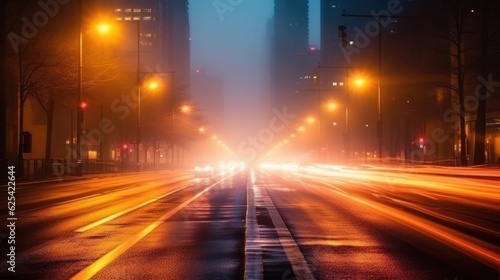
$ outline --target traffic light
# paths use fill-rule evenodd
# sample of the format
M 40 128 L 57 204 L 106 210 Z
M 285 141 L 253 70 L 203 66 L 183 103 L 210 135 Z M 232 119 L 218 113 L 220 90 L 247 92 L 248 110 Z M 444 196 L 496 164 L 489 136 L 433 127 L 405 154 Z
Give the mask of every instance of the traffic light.
M 88 103 L 89 102 L 85 101 L 82 100 L 79 105 L 80 109 L 84 110 L 85 109 L 88 107 Z
M 338 35 L 341 39 L 342 46 L 345 47 L 348 45 L 347 38 L 346 30 L 346 26 L 342 25 L 341 24 L 338 28 Z
M 419 140 L 419 146 L 420 148 L 424 148 L 424 138 L 420 137 Z

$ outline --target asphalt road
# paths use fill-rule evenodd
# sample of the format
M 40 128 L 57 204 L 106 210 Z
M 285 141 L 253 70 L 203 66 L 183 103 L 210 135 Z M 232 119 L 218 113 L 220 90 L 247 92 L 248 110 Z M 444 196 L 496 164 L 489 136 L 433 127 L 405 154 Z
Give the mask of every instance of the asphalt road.
M 16 244 L 8 244 L 13 232 L 8 229 L 0 232 L 1 276 L 14 279 L 499 279 L 500 257 L 500 192 L 497 181 L 477 178 L 457 178 L 426 174 L 389 172 L 381 170 L 333 169 L 323 168 L 303 171 L 255 170 L 196 179 L 190 171 L 139 174 L 83 180 L 17 185 L 15 191 L 15 214 L 10 216 L 7 207 L 0 212 L 0 219 L 6 223 L 15 222 L 14 238 Z M 12 249 L 15 245 L 15 268 L 12 270 Z M 7 206 L 7 196 L 2 196 L 2 204 Z

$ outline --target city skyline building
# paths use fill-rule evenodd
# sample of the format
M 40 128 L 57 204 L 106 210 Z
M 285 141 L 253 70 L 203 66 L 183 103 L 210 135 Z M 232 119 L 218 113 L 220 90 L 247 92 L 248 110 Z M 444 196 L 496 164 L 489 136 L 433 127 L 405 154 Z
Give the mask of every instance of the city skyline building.
M 274 108 L 280 108 L 288 105 L 290 109 L 297 111 L 300 107 L 300 94 L 298 91 L 298 85 L 300 78 L 310 74 L 310 70 L 308 66 L 307 60 L 303 59 L 304 55 L 309 52 L 309 13 L 308 15 L 309 5 L 308 0 L 275 0 L 274 13 L 271 23 L 268 25 L 271 30 L 270 35 L 271 40 L 270 69 L 271 106 Z

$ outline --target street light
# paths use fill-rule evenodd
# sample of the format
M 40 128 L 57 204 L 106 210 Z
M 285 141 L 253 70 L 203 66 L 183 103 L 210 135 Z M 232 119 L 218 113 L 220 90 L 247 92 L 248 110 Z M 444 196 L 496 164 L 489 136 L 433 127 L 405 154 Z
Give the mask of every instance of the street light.
M 346 107 L 345 111 L 346 117 L 345 116 L 346 121 L 346 125 L 345 130 L 346 128 L 344 139 L 346 152 L 346 156 L 348 159 L 350 154 L 349 143 L 349 139 L 350 115 L 349 110 L 350 106 L 349 101 L 349 93 L 350 89 L 351 79 L 349 72 L 350 69 L 358 69 L 362 67 L 342 66 L 327 66 L 319 65 L 318 67 L 319 69 L 323 68 L 330 69 L 345 69 L 345 75 L 346 79 L 345 83 L 341 82 L 333 82 L 331 86 L 345 86 L 346 98 Z M 352 84 L 356 87 L 363 87 L 365 84 L 365 79 L 361 76 L 352 79 Z
M 148 89 L 153 90 L 154 90 L 158 89 L 159 85 L 159 83 L 155 80 L 150 80 L 152 81 L 148 81 L 146 85 Z
M 136 171 L 140 171 L 139 146 L 141 141 L 141 120 L 140 115 L 141 115 L 140 111 L 141 107 L 141 96 L 140 73 L 140 20 L 136 20 L 137 24 L 137 68 L 136 74 L 137 96 L 137 122 L 136 153 Z
M 355 86 L 359 87 L 363 86 L 365 82 L 363 78 L 356 78 L 354 81 Z
M 328 104 L 328 109 L 331 111 L 335 110 L 337 108 L 337 104 L 336 104 L 332 102 L 331 102 L 329 103 Z
M 83 132 L 84 114 L 84 110 L 87 106 L 87 103 L 83 99 L 82 93 L 83 83 L 82 79 L 83 58 L 83 39 L 82 16 L 82 0 L 78 0 L 79 14 L 78 13 L 79 20 L 79 30 L 78 65 L 78 79 L 77 92 L 78 90 L 77 99 L 77 120 L 76 128 L 77 132 L 76 139 L 77 144 L 76 149 L 76 157 L 77 163 L 75 171 L 76 175 L 80 176 L 83 175 L 83 170 L 81 154 L 82 138 Z M 109 26 L 103 25 L 99 25 L 98 30 L 101 34 L 109 32 Z
M 191 111 L 191 107 L 187 105 L 183 105 L 182 107 L 181 105 L 181 111 L 185 113 L 187 113 Z
M 342 16 L 349 17 L 363 17 L 367 18 L 376 17 L 378 25 L 378 91 L 378 119 L 377 126 L 378 146 L 379 144 L 378 151 L 378 155 L 379 161 L 382 161 L 382 139 L 383 135 L 382 122 L 381 99 L 381 87 L 382 65 L 382 30 L 381 21 L 382 17 L 387 18 L 387 16 L 376 15 L 358 14 L 346 14 L 344 10 Z M 391 18 L 399 18 L 396 16 L 392 15 Z
M 83 109 L 80 105 L 82 101 L 82 43 L 83 39 L 82 24 L 82 9 L 81 0 L 79 0 L 79 48 L 78 71 L 78 93 L 77 102 L 78 106 L 77 113 L 77 137 L 76 158 L 77 162 L 76 169 L 76 175 L 81 176 L 83 172 L 81 164 L 81 145 L 83 117 Z
M 108 34 L 111 29 L 110 25 L 106 23 L 101 23 L 97 25 L 97 31 L 102 34 Z

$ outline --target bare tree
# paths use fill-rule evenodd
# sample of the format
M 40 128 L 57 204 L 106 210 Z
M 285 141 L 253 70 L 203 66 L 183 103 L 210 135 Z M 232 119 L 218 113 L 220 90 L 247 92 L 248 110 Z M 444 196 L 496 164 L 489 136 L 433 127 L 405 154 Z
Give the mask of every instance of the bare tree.
M 476 42 L 478 30 L 476 17 L 474 12 L 475 2 L 470 0 L 443 0 L 439 1 L 427 1 L 423 8 L 427 15 L 421 23 L 425 29 L 425 33 L 429 35 L 427 41 L 431 46 L 435 46 L 434 50 L 438 56 L 436 60 L 429 63 L 442 70 L 443 74 L 438 77 L 434 77 L 434 85 L 444 88 L 449 89 L 452 94 L 459 101 L 452 108 L 454 116 L 446 116 L 447 121 L 455 121 L 453 129 L 459 131 L 460 155 L 460 166 L 466 166 L 469 162 L 468 139 L 466 133 L 466 114 L 471 112 L 466 111 L 466 94 L 477 76 L 476 70 L 478 61 L 477 59 L 478 47 Z
M 495 65 L 500 53 L 500 47 L 498 38 L 500 33 L 498 14 L 500 11 L 500 4 L 496 1 L 486 0 L 482 0 L 480 6 L 478 19 L 480 26 L 480 42 L 479 65 L 479 77 L 485 80 L 488 80 L 492 71 L 498 71 L 498 65 Z M 486 85 L 481 85 L 477 94 L 478 98 L 478 106 L 475 130 L 474 164 L 486 164 L 486 124 L 487 102 L 493 90 Z
M 31 98 L 38 96 L 48 87 L 48 82 L 44 77 L 44 72 L 51 68 L 56 68 L 59 64 L 55 55 L 46 53 L 45 50 L 36 47 L 35 44 L 31 44 L 19 49 L 19 52 L 17 57 L 18 61 L 19 96 L 19 132 L 18 159 L 20 172 L 22 177 L 23 171 L 23 144 L 24 120 L 24 110 L 26 101 Z

